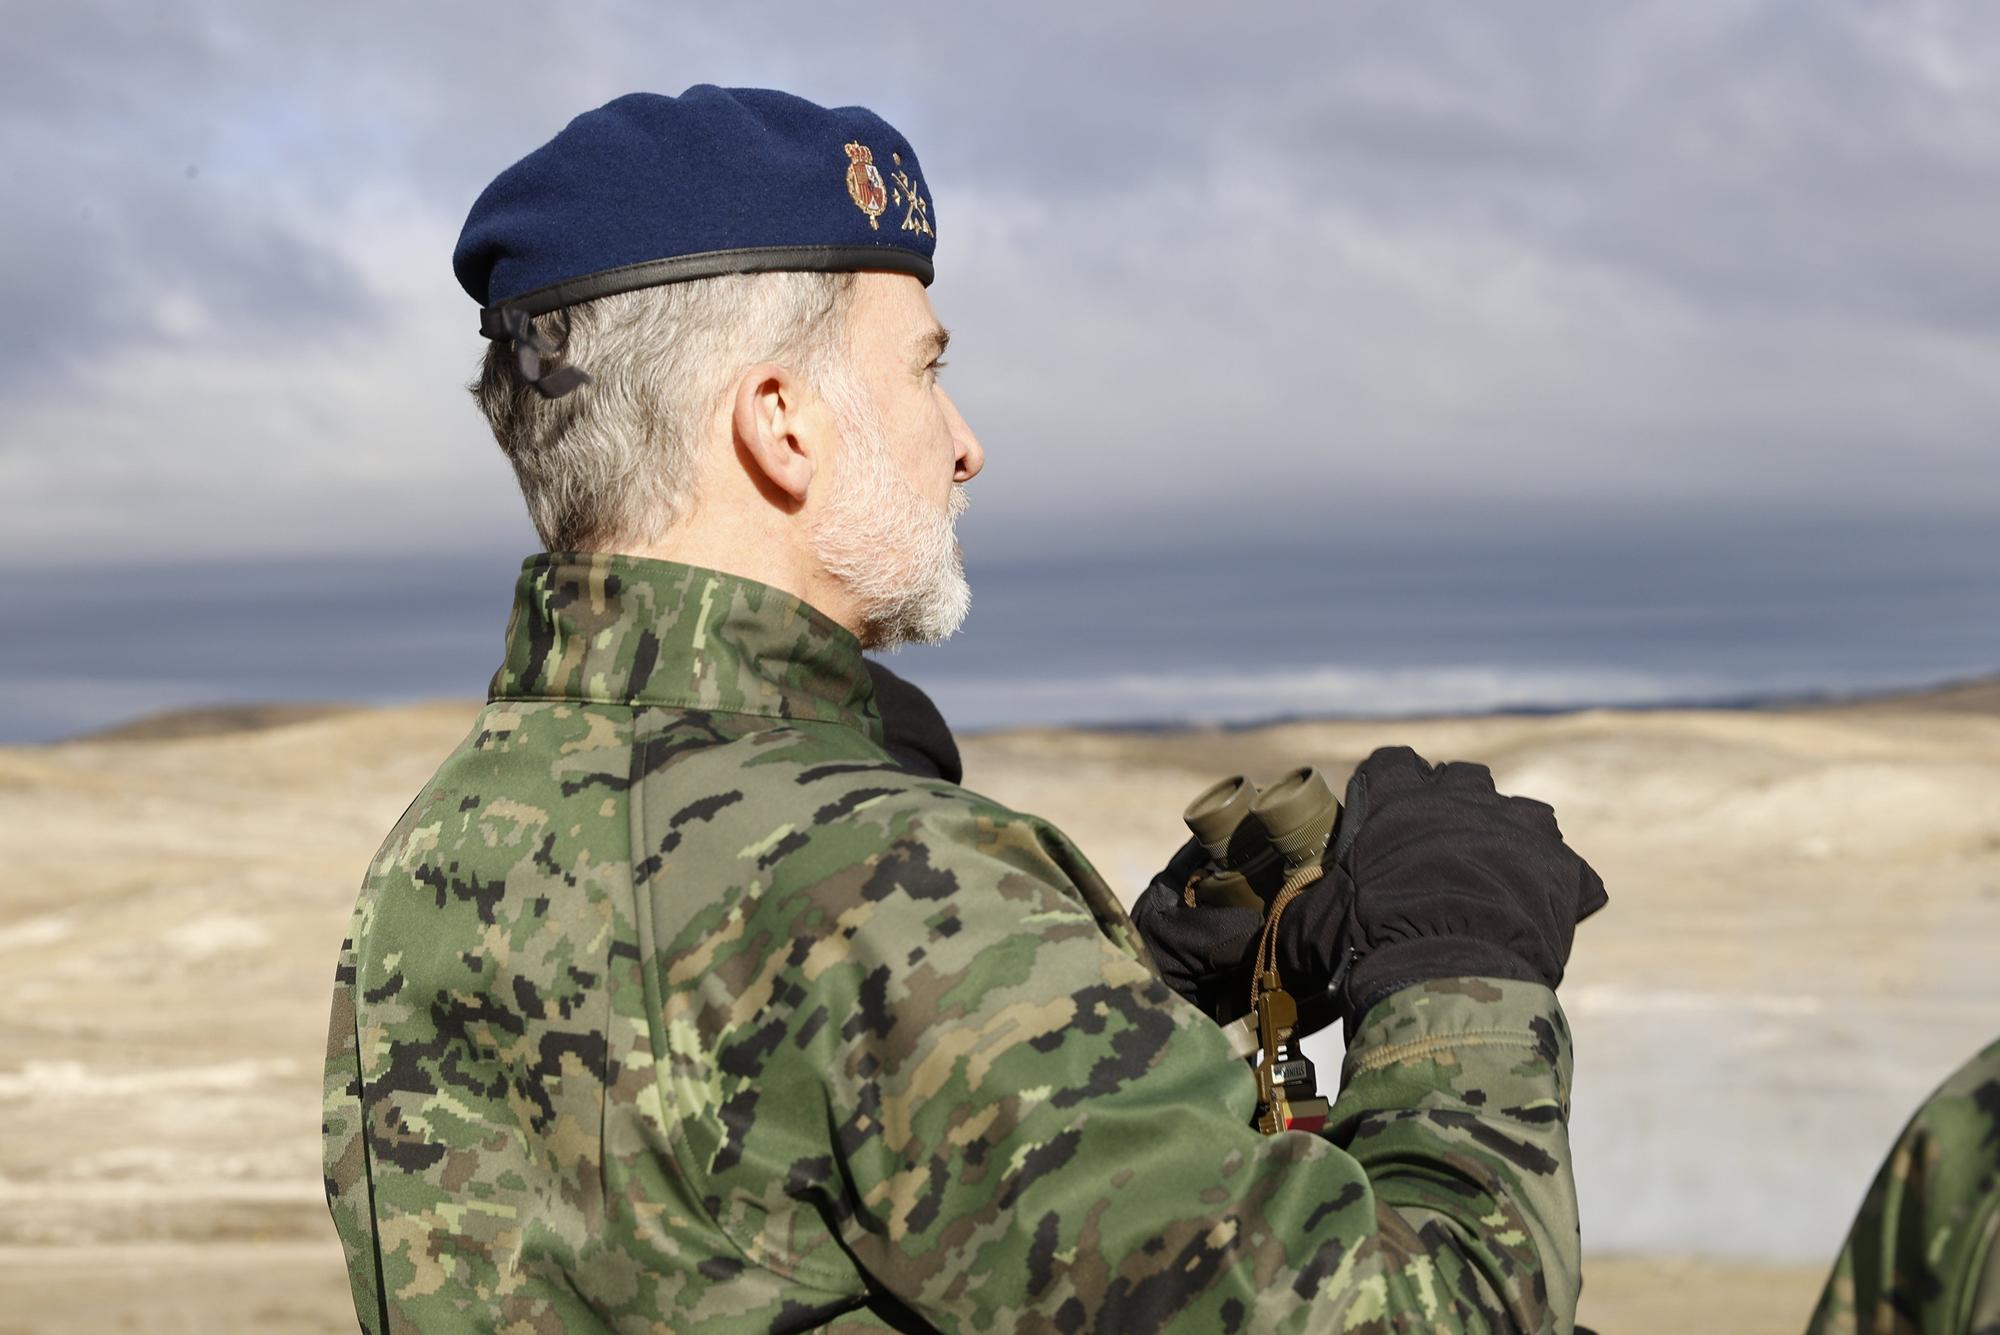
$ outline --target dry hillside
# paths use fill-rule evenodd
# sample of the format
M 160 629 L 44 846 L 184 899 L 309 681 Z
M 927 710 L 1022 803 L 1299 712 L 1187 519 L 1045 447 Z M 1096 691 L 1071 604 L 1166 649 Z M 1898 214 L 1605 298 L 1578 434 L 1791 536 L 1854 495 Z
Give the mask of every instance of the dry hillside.
M 1611 887 L 1613 907 L 1584 929 L 1564 996 L 1579 1037 L 1575 1130 L 1590 1264 L 1585 1316 L 1610 1332 L 1797 1330 L 1828 1255 L 1881 1147 L 1912 1101 L 2000 1025 L 2000 705 L 1992 688 L 1957 693 L 1816 709 L 1299 724 L 1260 730 L 1147 735 L 1035 731 L 974 738 L 966 746 L 968 782 L 1015 805 L 1056 815 L 1113 879 L 1136 890 L 1179 839 L 1177 810 L 1209 778 L 1241 768 L 1266 777 L 1305 759 L 1339 772 L 1385 741 L 1492 764 L 1504 787 L 1547 799 Z M 317 1068 L 333 956 L 365 858 L 471 717 L 468 705 L 178 719 L 60 746 L 0 749 L 0 1118 L 0 1330 L 352 1330 L 318 1185 Z

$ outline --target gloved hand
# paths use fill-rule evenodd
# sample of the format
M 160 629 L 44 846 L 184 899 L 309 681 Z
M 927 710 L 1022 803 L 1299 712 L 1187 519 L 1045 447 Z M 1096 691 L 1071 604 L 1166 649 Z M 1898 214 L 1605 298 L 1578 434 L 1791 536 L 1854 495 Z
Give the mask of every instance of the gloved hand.
M 1256 908 L 1225 906 L 1189 906 L 1184 899 L 1185 886 L 1209 861 L 1198 841 L 1189 839 L 1135 902 L 1131 915 L 1135 927 L 1149 947 L 1167 985 L 1213 1018 L 1228 1018 L 1247 1009 L 1252 954 L 1262 929 L 1263 914 Z
M 1498 794 L 1487 766 L 1460 762 L 1434 767 L 1406 746 L 1377 750 L 1358 768 L 1347 790 L 1344 813 L 1330 852 L 1335 893 L 1303 893 L 1281 919 L 1276 949 L 1287 987 L 1296 993 L 1334 976 L 1349 951 L 1354 955 L 1340 992 L 1350 1033 L 1372 1006 L 1403 986 L 1430 979 L 1458 976 L 1504 977 L 1556 986 L 1564 974 L 1576 922 L 1603 907 L 1608 899 L 1600 877 L 1563 842 L 1552 808 L 1535 800 Z
M 1330 1020 L 1328 1000 L 1337 1001 L 1352 1027 L 1377 1002 L 1402 986 L 1432 978 L 1470 975 L 1514 978 L 1557 985 L 1567 960 L 1575 923 L 1607 902 L 1601 879 L 1564 844 L 1552 810 L 1544 803 L 1498 795 L 1486 766 L 1461 763 L 1432 767 L 1408 747 L 1379 749 L 1356 770 L 1320 881 L 1297 896 L 1280 917 L 1274 946 L 1285 988 L 1300 1002 L 1302 1034 Z M 1211 1015 L 1227 1016 L 1245 1010 L 1262 915 L 1250 908 L 1188 906 L 1181 889 L 1205 860 L 1199 845 L 1189 842 L 1141 897 L 1131 915 L 1171 987 Z M 1336 977 L 1342 980 L 1337 997 L 1326 996 Z

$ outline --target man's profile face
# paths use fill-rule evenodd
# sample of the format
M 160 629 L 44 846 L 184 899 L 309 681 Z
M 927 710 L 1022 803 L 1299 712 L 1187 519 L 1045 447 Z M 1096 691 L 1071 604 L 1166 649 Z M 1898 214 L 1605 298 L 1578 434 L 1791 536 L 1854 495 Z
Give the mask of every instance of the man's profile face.
M 882 425 L 896 454 L 897 474 L 941 511 L 949 502 L 952 483 L 968 481 L 983 465 L 983 451 L 939 380 L 938 371 L 949 336 L 935 316 L 926 289 L 912 276 L 865 271 L 857 276 L 849 317 L 849 342 L 853 364 L 882 419 Z
M 862 608 L 861 641 L 872 649 L 944 639 L 959 627 L 970 603 L 953 526 L 966 501 L 962 487 L 983 465 L 983 451 L 939 382 L 937 371 L 946 338 L 921 284 L 906 275 L 859 274 L 848 315 L 849 376 L 827 396 L 840 428 L 841 452 L 831 471 L 831 496 L 814 525 L 813 544 L 822 565 L 852 591 Z

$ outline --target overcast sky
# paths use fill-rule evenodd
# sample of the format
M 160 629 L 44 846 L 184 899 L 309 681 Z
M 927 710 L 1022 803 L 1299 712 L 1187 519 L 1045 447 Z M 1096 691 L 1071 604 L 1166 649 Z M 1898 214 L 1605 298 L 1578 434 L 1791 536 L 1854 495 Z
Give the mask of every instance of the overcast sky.
M 777 85 L 823 102 L 872 105 L 910 136 L 935 193 L 939 276 L 931 295 L 955 335 L 948 381 L 988 452 L 964 531 L 974 574 L 1023 564 L 1305 547 L 1334 534 L 1381 559 L 1446 534 L 1494 557 L 1567 539 L 1570 560 L 1639 531 L 1661 553 L 1723 533 L 1756 561 L 1755 534 L 1959 535 L 1938 568 L 1992 567 L 2000 502 L 2000 6 L 1748 0 L 1589 3 L 1099 4 L 847 8 L 827 5 L 8 3 L 0 55 L 0 179 L 6 192 L 0 333 L 0 556 L 17 572 L 253 565 L 281 558 L 478 556 L 504 566 L 536 545 L 503 464 L 461 388 L 483 346 L 448 259 L 466 208 L 486 181 L 578 113 L 633 88 L 673 92 L 695 82 Z

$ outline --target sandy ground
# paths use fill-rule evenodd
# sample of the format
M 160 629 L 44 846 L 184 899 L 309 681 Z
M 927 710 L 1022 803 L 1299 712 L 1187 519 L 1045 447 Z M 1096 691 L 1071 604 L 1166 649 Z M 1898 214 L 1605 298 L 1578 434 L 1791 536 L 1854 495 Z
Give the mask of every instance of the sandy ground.
M 1563 995 L 1579 1040 L 1574 1130 L 1589 1260 L 1584 1319 L 1610 1332 L 1797 1330 L 1874 1162 L 1915 1100 L 2000 1026 L 2000 713 L 1991 690 L 1839 708 L 1320 724 L 1158 736 L 1024 731 L 968 741 L 968 782 L 1015 805 L 1055 815 L 1115 881 L 1136 891 L 1178 841 L 1177 810 L 1208 779 L 1240 768 L 1264 779 L 1305 760 L 1342 775 L 1374 745 L 1402 740 L 1433 756 L 1486 760 L 1506 787 L 1548 800 L 1612 889 L 1613 907 L 1584 929 Z M 339 1261 L 318 1195 L 317 1074 L 333 955 L 366 857 L 471 717 L 456 703 L 380 711 L 280 713 L 230 732 L 178 727 L 0 754 L 0 1331 L 351 1329 Z

